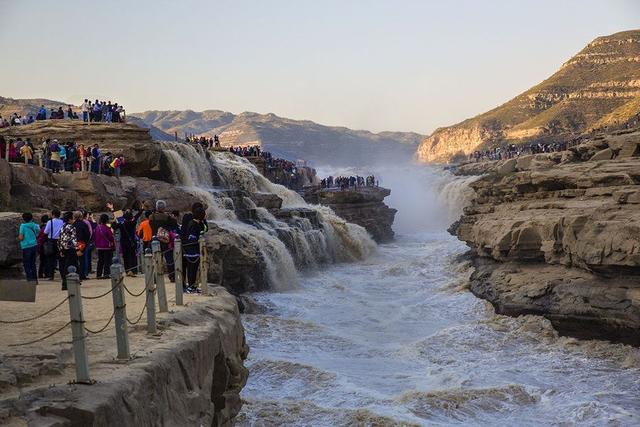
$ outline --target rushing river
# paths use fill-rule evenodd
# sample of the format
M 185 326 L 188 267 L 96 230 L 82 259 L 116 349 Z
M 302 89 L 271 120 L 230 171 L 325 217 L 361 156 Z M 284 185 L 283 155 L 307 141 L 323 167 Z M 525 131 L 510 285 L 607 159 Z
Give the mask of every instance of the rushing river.
M 527 315 L 516 319 L 495 315 L 490 305 L 474 297 L 464 286 L 469 269 L 457 259 L 466 247 L 444 231 L 444 221 L 430 217 L 448 208 L 437 204 L 439 199 L 433 193 L 418 196 L 421 206 L 398 202 L 400 224 L 396 241 L 379 246 L 377 253 L 358 263 L 338 264 L 301 274 L 299 288 L 292 291 L 254 294 L 256 300 L 264 309 L 264 313 L 242 316 L 251 352 L 248 361 L 250 379 L 242 394 L 246 402 L 237 423 L 244 426 L 290 425 L 313 426 L 382 425 L 640 425 L 640 358 L 638 350 L 626 346 L 558 337 L 546 319 Z M 418 219 L 429 226 L 417 227 Z

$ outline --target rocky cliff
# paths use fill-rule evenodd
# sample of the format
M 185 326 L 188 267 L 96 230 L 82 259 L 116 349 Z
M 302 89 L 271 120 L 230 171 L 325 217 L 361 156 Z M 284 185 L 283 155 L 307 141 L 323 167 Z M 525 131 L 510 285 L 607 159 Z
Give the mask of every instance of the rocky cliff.
M 439 129 L 422 141 L 416 155 L 419 160 L 425 162 L 444 162 L 471 153 L 479 148 L 483 149 L 507 143 L 546 142 L 562 139 L 596 128 L 623 126 L 629 122 L 637 121 L 640 110 L 640 29 L 597 38 L 562 66 L 560 70 L 544 81 L 495 109 L 455 125 Z
M 534 155 L 496 162 L 473 163 L 457 167 L 457 173 L 466 175 L 484 173 L 471 186 L 475 191 L 475 198 L 462 217 L 449 230 L 468 244 L 472 251 L 475 270 L 471 278 L 471 290 L 478 296 L 489 300 L 499 313 L 514 315 L 532 313 L 546 316 L 561 333 L 586 338 L 602 338 L 640 346 L 640 130 L 596 135 L 566 152 Z
M 389 207 L 384 203 L 384 199 L 391 194 L 391 190 L 379 187 L 360 187 L 362 188 L 345 190 L 312 188 L 305 191 L 304 198 L 309 203 L 325 205 L 329 207 L 339 216 L 349 222 L 357 224 L 365 228 L 378 243 L 390 242 L 394 236 L 392 227 L 397 210 Z
M 15 349 L 10 355 L 3 351 L 0 355 L 0 423 L 11 425 L 50 426 L 146 426 L 158 425 L 171 426 L 185 425 L 230 426 L 243 405 L 239 394 L 247 380 L 248 372 L 243 363 L 249 352 L 235 298 L 221 288 L 212 288 L 213 296 L 190 304 L 159 319 L 160 336 L 146 335 L 144 331 L 130 326 L 130 337 L 134 359 L 116 363 L 112 358 L 115 336 L 91 336 L 89 343 L 92 379 L 96 380 L 96 384 L 66 384 L 66 379 L 73 376 L 72 352 L 69 342 L 55 342 L 37 347 Z

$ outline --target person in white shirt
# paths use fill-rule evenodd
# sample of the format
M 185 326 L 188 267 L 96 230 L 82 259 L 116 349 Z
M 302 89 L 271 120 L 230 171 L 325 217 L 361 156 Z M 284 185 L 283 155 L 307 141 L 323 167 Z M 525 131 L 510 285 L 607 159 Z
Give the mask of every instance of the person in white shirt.
M 43 249 L 46 260 L 45 261 L 45 274 L 50 280 L 54 280 L 56 265 L 57 263 L 59 268 L 61 268 L 60 264 L 61 262 L 57 245 L 61 230 L 64 225 L 63 219 L 60 219 L 61 212 L 57 209 L 52 209 L 52 219 L 47 222 L 43 231 L 46 236 L 46 238 Z
M 83 117 L 83 121 L 86 122 L 90 121 L 89 120 L 89 112 L 91 108 L 90 101 L 89 103 L 88 99 L 85 99 L 83 105 L 82 103 L 81 109 Z

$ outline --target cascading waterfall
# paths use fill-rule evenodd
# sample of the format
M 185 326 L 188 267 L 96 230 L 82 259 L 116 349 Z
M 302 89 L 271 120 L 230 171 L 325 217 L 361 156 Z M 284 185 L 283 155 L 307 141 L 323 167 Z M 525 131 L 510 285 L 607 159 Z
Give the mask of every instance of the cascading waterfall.
M 265 262 L 269 284 L 272 289 L 281 290 L 297 286 L 297 269 L 313 267 L 321 263 L 362 260 L 375 250 L 375 244 L 363 227 L 348 223 L 335 215 L 330 208 L 309 205 L 296 193 L 280 185 L 272 183 L 258 172 L 254 165 L 245 159 L 226 152 L 206 152 L 200 147 L 176 143 L 162 143 L 164 155 L 169 164 L 172 179 L 189 191 L 202 197 L 207 204 L 209 220 L 225 230 L 240 235 L 260 252 Z M 239 221 L 234 211 L 234 201 L 225 194 L 224 189 L 238 189 L 253 193 L 272 193 L 282 199 L 282 209 L 293 209 L 291 221 L 285 222 L 277 219 L 266 209 L 258 207 L 247 197 L 241 201 L 255 211 L 257 219 L 250 224 Z M 309 219 L 295 213 L 296 209 L 314 212 L 321 228 L 314 227 Z M 213 178 L 217 172 L 221 181 L 216 188 Z

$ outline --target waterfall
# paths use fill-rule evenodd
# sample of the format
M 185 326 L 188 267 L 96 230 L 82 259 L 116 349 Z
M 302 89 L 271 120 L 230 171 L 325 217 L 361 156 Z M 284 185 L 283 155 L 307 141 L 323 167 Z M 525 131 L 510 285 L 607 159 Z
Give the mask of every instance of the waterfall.
M 441 203 L 448 211 L 448 215 L 451 220 L 457 220 L 460 216 L 464 207 L 470 204 L 475 194 L 474 190 L 469 185 L 478 179 L 478 176 L 466 176 L 458 177 L 446 172 L 444 180 L 440 183 L 439 192 L 439 198 Z
M 328 262 L 346 262 L 364 259 L 375 250 L 376 246 L 364 228 L 347 222 L 336 216 L 330 208 L 308 205 L 301 196 L 283 186 L 272 183 L 258 172 L 255 166 L 245 159 L 228 152 L 208 152 L 199 147 L 177 143 L 161 143 L 169 167 L 172 180 L 186 190 L 201 197 L 208 207 L 208 218 L 222 229 L 242 238 L 244 242 L 259 251 L 265 264 L 267 280 L 272 289 L 283 290 L 295 287 L 297 283 L 297 270 L 316 266 Z M 234 201 L 224 192 L 228 189 L 245 191 L 252 194 L 276 194 L 282 201 L 282 209 L 291 210 L 288 221 L 278 220 L 265 208 L 257 207 L 247 196 L 236 201 L 255 212 L 256 219 L 250 224 L 239 221 L 236 215 Z M 314 226 L 308 215 L 316 216 L 318 226 Z M 220 177 L 218 186 L 214 185 L 214 176 Z

